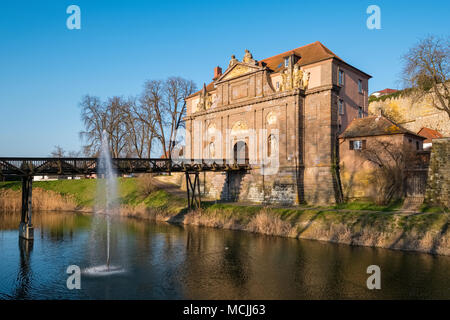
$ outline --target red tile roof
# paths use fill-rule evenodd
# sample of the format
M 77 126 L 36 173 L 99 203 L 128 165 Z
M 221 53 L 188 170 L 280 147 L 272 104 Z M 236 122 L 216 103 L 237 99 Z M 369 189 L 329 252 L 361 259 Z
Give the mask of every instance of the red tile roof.
M 426 143 L 431 143 L 432 141 L 432 139 L 438 138 L 442 138 L 443 136 L 442 134 L 435 130 L 426 127 L 422 127 L 417 134 L 419 135 L 428 138 L 423 142 Z
M 283 64 L 284 58 L 292 53 L 300 57 L 300 58 L 296 64 L 300 66 L 307 65 L 312 63 L 317 62 L 331 58 L 335 58 L 344 61 L 335 54 L 330 50 L 324 46 L 321 42 L 317 41 L 307 45 L 291 50 L 285 52 L 259 61 L 259 64 L 265 63 L 268 68 L 274 71 L 278 71 L 284 67 Z
M 396 92 L 399 90 L 387 88 L 385 89 L 384 89 L 380 91 L 376 91 L 371 94 L 372 95 L 376 93 L 377 93 L 381 96 L 391 94 Z
M 393 93 L 399 91 L 395 89 L 385 88 L 387 89 L 384 89 L 380 91 L 378 91 L 378 93 L 383 94 L 388 94 Z
M 296 64 L 302 66 L 321 61 L 333 58 L 337 59 L 345 63 L 345 62 L 320 42 L 316 40 L 316 42 L 291 50 L 285 52 L 259 61 L 258 65 L 262 66 L 263 62 L 271 71 L 277 72 L 284 68 L 283 62 L 285 57 L 293 53 L 300 57 Z M 208 92 L 214 89 L 214 82 L 212 82 L 207 85 L 207 90 Z M 201 92 L 201 89 L 195 93 L 186 98 L 193 97 Z M 357 70 L 370 77 L 372 77 L 356 68 L 352 67 Z
M 209 92 L 213 90 L 214 88 L 214 81 L 210 82 L 207 86 L 206 84 L 206 91 Z M 198 91 L 192 94 L 187 97 L 186 98 L 186 99 L 197 95 L 203 90 L 203 86 L 202 89 L 201 89 Z
M 407 134 L 416 136 L 425 139 L 425 137 L 422 137 L 393 122 L 387 118 L 383 116 L 379 115 L 380 116 L 371 116 L 363 118 L 359 118 L 355 119 L 350 123 L 346 129 L 339 137 L 342 138 L 351 138 L 360 137 L 375 136 L 384 135 L 403 134 Z

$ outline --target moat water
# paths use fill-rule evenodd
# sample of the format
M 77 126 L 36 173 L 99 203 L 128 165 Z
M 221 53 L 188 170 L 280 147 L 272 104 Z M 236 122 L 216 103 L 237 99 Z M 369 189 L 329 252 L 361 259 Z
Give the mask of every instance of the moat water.
M 33 219 L 35 230 L 35 240 L 31 243 L 18 240 L 19 214 L 0 214 L 0 299 L 408 299 L 450 299 L 450 257 L 334 244 L 315 241 L 300 240 L 266 236 L 244 232 L 157 223 L 126 218 L 111 219 L 110 257 L 112 265 L 119 265 L 125 271 L 101 276 L 93 276 L 82 271 L 94 266 L 104 264 L 106 257 L 106 218 L 101 216 L 82 215 L 73 213 L 35 213 Z M 381 269 L 381 290 L 369 290 L 365 284 L 369 276 L 366 272 L 368 265 L 378 265 Z M 68 290 L 67 285 L 67 267 L 75 264 L 81 268 L 81 289 Z

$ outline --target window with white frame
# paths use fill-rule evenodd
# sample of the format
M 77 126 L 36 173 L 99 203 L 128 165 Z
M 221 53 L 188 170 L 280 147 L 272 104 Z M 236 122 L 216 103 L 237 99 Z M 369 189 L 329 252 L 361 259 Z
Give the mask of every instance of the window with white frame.
M 366 149 L 366 140 L 352 140 L 350 141 L 349 142 L 349 149 L 352 150 L 362 150 Z
M 289 59 L 287 56 L 284 60 L 284 66 L 287 67 L 289 66 Z
M 338 77 L 338 82 L 340 86 L 343 86 L 344 84 L 344 71 L 340 69 L 339 68 Z
M 344 103 L 343 99 L 339 99 L 338 102 L 338 110 L 340 115 L 343 115 L 344 113 Z

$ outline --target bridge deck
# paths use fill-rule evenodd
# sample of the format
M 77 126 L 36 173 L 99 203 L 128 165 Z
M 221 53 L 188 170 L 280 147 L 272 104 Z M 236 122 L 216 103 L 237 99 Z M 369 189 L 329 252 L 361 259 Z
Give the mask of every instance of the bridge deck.
M 88 175 L 96 173 L 101 159 L 95 158 L 40 158 L 10 157 L 0 157 L 0 176 L 28 176 L 51 175 Z M 136 158 L 112 158 L 112 165 L 115 171 L 120 174 L 143 173 L 182 172 L 217 171 L 239 171 L 249 169 L 248 161 L 241 161 L 245 163 L 230 163 L 230 161 L 219 159 L 203 159 L 199 160 L 193 159 L 180 159 L 174 160 L 170 159 L 148 158 L 144 159 Z

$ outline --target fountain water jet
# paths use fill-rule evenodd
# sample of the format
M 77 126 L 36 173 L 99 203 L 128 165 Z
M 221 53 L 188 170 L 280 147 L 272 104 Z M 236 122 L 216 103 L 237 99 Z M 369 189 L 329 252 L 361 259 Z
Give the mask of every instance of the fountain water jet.
M 90 274 L 103 275 L 123 272 L 124 270 L 119 267 L 110 265 L 111 260 L 110 243 L 110 239 L 111 217 L 118 212 L 119 209 L 117 187 L 117 180 L 112 165 L 107 136 L 106 132 L 103 130 L 102 137 L 100 155 L 99 159 L 97 177 L 96 214 L 102 214 L 106 215 L 106 228 L 107 226 L 106 235 L 106 265 L 89 268 L 84 270 L 85 273 Z

